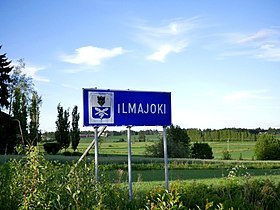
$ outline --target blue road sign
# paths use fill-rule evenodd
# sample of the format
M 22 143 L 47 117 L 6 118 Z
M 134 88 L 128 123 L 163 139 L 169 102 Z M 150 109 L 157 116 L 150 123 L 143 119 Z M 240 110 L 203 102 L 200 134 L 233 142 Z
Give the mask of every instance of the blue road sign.
M 171 92 L 159 92 L 127 91 L 104 90 L 94 89 L 83 89 L 84 122 L 84 126 L 97 126 L 101 125 L 114 126 L 167 126 L 171 125 Z

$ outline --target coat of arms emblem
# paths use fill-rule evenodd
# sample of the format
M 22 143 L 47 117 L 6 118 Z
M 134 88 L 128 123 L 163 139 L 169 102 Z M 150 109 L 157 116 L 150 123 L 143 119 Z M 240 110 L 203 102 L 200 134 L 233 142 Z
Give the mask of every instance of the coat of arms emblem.
M 89 96 L 90 100 L 90 121 L 93 123 L 101 124 L 104 123 L 114 123 L 114 117 L 113 115 L 114 111 L 113 106 L 114 98 L 114 94 L 111 92 L 91 92 Z

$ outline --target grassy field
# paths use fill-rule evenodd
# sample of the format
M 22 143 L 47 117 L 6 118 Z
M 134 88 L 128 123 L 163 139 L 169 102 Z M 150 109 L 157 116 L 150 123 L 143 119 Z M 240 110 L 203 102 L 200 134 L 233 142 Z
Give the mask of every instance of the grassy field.
M 241 140 L 236 142 L 208 142 L 212 149 L 214 155 L 214 159 L 223 159 L 223 151 L 228 150 L 230 154 L 232 159 L 239 160 L 239 159 L 248 160 L 255 160 L 254 151 L 255 142 L 247 141 L 242 142 Z M 127 155 L 127 138 L 126 134 L 121 136 L 111 136 L 106 138 L 102 137 L 99 142 L 99 154 L 123 155 Z M 159 141 L 159 136 L 155 135 L 146 135 L 146 142 L 138 142 L 138 136 L 132 136 L 132 155 L 139 155 L 144 156 L 146 147 L 151 145 L 158 141 Z M 88 146 L 92 140 L 92 138 L 82 138 L 78 147 L 78 152 L 83 152 Z M 94 150 L 90 150 L 90 154 L 93 154 Z M 67 151 L 73 151 L 70 147 Z
M 173 170 L 169 171 L 169 181 L 182 180 L 196 180 L 211 179 L 215 180 L 227 177 L 229 173 L 228 169 L 219 168 L 221 169 L 195 169 Z M 165 175 L 164 170 L 132 170 L 132 178 L 133 182 L 142 182 L 161 181 L 165 179 Z M 280 175 L 280 169 L 244 169 L 240 171 L 238 176 L 241 177 L 245 176 L 256 177 L 262 176 L 263 177 L 267 177 Z M 127 182 L 128 178 L 127 171 L 117 170 L 113 170 L 111 171 L 107 171 L 101 172 L 113 182 Z
M 170 180 L 184 180 L 218 178 L 227 177 L 229 169 L 238 163 L 238 160 L 248 161 L 247 166 L 249 166 L 246 172 L 247 172 L 253 176 L 280 175 L 279 163 L 274 166 L 269 167 L 265 166 L 252 167 L 251 165 L 256 164 L 255 162 L 251 163 L 254 158 L 254 150 L 255 142 L 243 142 L 209 142 L 209 144 L 212 148 L 214 159 L 213 161 L 184 159 L 169 159 L 170 166 L 169 175 Z M 100 138 L 99 143 L 99 161 L 102 171 L 102 165 L 107 164 L 115 165 L 111 170 L 106 169 L 102 172 L 111 180 L 115 182 L 119 180 L 123 181 L 127 181 L 127 148 L 126 135 L 120 136 L 112 136 L 105 138 Z M 146 136 L 146 142 L 138 142 L 138 136 L 132 136 L 132 163 L 137 165 L 133 170 L 133 182 L 142 181 L 147 182 L 164 180 L 163 158 L 153 158 L 145 156 L 145 149 L 159 140 L 159 136 L 155 135 Z M 62 156 L 61 153 L 57 155 L 45 155 L 46 158 L 50 160 L 57 160 L 63 162 L 76 162 L 79 158 L 79 156 Z M 83 153 L 92 141 L 92 138 L 82 138 L 78 147 L 78 152 Z M 223 151 L 228 150 L 234 162 L 228 161 L 217 162 L 223 160 Z M 90 155 L 85 158 L 89 162 L 94 160 L 94 149 L 90 149 Z M 0 162 L 5 162 L 7 157 L 0 157 Z M 42 145 L 39 151 L 44 151 Z M 67 151 L 73 151 L 70 147 Z M 120 173 L 122 170 L 122 175 L 120 178 Z

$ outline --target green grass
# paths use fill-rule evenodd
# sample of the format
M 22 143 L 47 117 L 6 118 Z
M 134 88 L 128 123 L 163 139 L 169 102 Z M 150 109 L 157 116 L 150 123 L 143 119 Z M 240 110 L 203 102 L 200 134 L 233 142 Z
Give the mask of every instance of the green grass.
M 182 184 L 191 184 L 191 185 L 195 183 L 198 184 L 198 183 L 207 185 L 208 186 L 218 186 L 225 185 L 225 183 L 229 180 L 225 178 L 206 178 L 204 179 L 195 179 L 175 180 L 171 180 L 169 181 L 169 185 L 180 182 Z M 163 178 L 162 181 L 147 181 L 139 180 L 135 182 L 133 182 L 133 192 L 148 192 L 153 190 L 157 187 L 165 187 L 165 182 Z M 273 180 L 274 183 L 280 183 L 280 176 L 278 175 L 261 175 L 259 176 L 255 176 L 250 178 L 250 180 Z M 245 181 L 244 177 L 236 177 L 235 180 L 240 182 L 241 183 Z M 127 183 L 122 183 L 125 185 L 129 186 L 128 185 Z
M 191 169 L 173 170 L 169 170 L 169 181 L 182 180 L 191 180 L 214 179 L 219 179 L 227 177 L 229 173 L 229 169 L 222 168 L 218 169 Z M 164 170 L 132 170 L 132 178 L 133 182 L 140 182 L 138 181 L 147 182 L 154 182 L 161 181 L 165 179 L 165 175 Z M 280 169 L 244 169 L 239 172 L 241 177 L 246 175 L 250 175 L 252 177 L 256 177 L 260 176 L 264 177 L 275 176 L 280 175 Z M 118 169 L 120 170 L 115 170 L 105 171 L 101 172 L 106 176 L 113 182 L 127 182 L 128 178 L 127 171 Z
M 212 148 L 212 149 L 214 156 L 215 159 L 222 159 L 223 154 L 223 150 L 224 151 L 229 149 L 232 159 L 238 159 L 251 160 L 255 158 L 254 155 L 254 147 L 256 142 L 252 141 L 247 141 L 241 142 L 243 141 L 238 141 L 236 142 L 208 142 L 208 143 Z
M 230 154 L 232 159 L 239 160 L 255 160 L 254 151 L 255 142 L 249 142 L 245 141 L 243 142 L 239 141 L 237 142 L 208 142 L 212 149 L 214 155 L 214 159 L 223 159 L 223 151 L 229 149 Z M 121 136 L 111 136 L 106 138 L 102 137 L 99 141 L 99 154 L 123 155 L 127 155 L 128 151 L 127 138 L 125 134 Z M 146 147 L 151 145 L 160 139 L 157 135 L 146 135 L 146 142 L 138 142 L 138 136 L 132 136 L 132 155 L 140 155 L 144 156 L 145 154 Z M 78 151 L 81 152 L 85 151 L 88 146 L 92 140 L 92 138 L 82 138 L 78 147 Z M 121 139 L 125 139 L 125 142 L 117 142 Z M 90 150 L 90 154 L 94 154 L 94 150 Z M 68 152 L 73 150 L 69 147 Z

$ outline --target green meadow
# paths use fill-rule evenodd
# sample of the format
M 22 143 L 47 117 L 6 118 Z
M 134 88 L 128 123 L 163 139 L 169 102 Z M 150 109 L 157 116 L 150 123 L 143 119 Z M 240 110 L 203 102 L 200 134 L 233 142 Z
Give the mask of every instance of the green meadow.
M 214 159 L 222 159 L 224 151 L 228 150 L 230 154 L 232 159 L 239 160 L 255 160 L 254 151 L 255 141 L 233 141 L 231 142 L 207 142 L 212 148 Z M 99 154 L 120 155 L 127 155 L 127 147 L 128 149 L 127 140 L 127 135 L 120 135 L 122 136 L 117 136 L 101 137 L 99 140 Z M 132 154 L 135 155 L 146 156 L 145 151 L 146 147 L 151 145 L 160 140 L 159 136 L 155 135 L 146 135 L 146 142 L 138 142 L 138 135 L 133 135 L 132 138 Z M 82 138 L 78 147 L 78 152 L 83 152 L 89 145 L 94 138 Z M 90 150 L 90 154 L 94 154 L 94 150 Z M 66 151 L 72 151 L 71 147 Z

